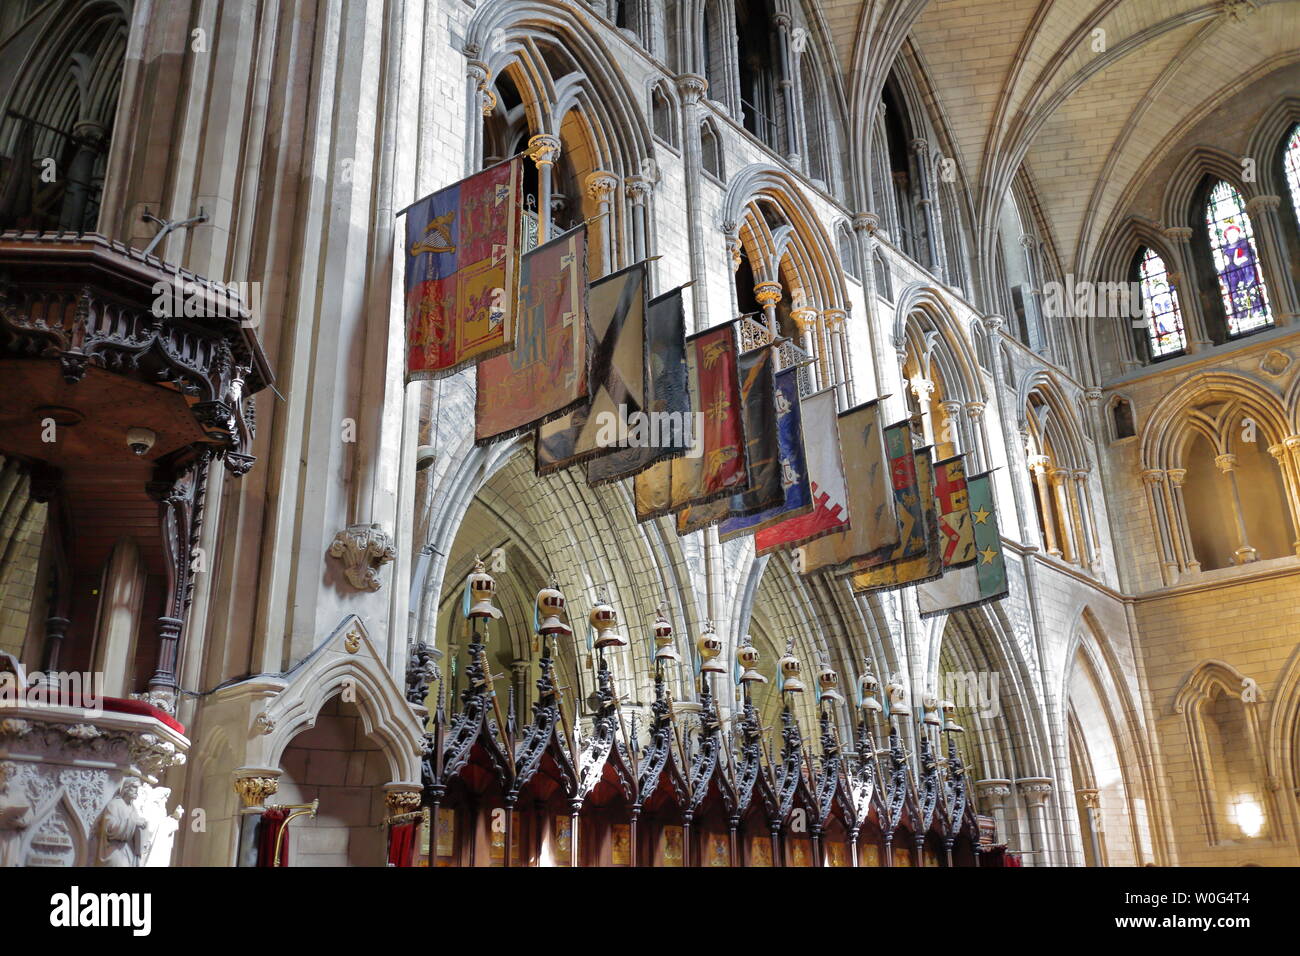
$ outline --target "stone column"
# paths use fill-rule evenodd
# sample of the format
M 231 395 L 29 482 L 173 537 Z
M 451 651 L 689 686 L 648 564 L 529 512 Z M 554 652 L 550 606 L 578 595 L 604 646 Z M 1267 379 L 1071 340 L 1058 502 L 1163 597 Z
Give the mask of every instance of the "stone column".
M 472 56 L 467 62 L 466 151 L 466 175 L 472 174 L 482 168 L 483 148 L 483 118 L 491 114 L 496 105 L 496 96 L 488 84 L 491 74 L 487 63 Z
M 875 239 L 874 234 L 879 225 L 879 216 L 870 212 L 861 212 L 854 216 L 852 224 L 857 241 L 855 245 L 859 261 L 859 273 L 862 277 L 866 311 L 864 327 L 869 350 L 874 381 L 873 390 L 875 394 L 882 394 L 884 390 L 879 354 L 879 345 L 876 339 L 876 327 L 877 299 L 874 254 Z
M 676 81 L 681 101 L 683 160 L 686 202 L 687 231 L 691 268 L 694 331 L 701 331 L 710 325 L 707 301 L 707 270 L 701 225 L 703 218 L 700 214 L 701 181 L 700 102 L 708 88 L 708 82 L 702 75 L 682 74 Z
M 551 236 L 552 168 L 559 155 L 561 144 L 558 137 L 550 134 L 536 134 L 529 139 L 527 154 L 536 164 L 538 171 L 538 245 L 544 244 Z
M 938 259 L 938 249 L 935 238 L 936 223 L 928 160 L 929 142 L 922 138 L 915 138 L 909 144 L 914 156 L 914 164 L 916 171 L 916 202 L 925 225 L 926 239 L 926 248 L 930 270 L 936 276 L 943 277 L 942 266 Z
M 1190 530 L 1182 488 L 1187 469 L 1169 469 L 1166 473 L 1168 478 L 1166 485 L 1171 504 L 1170 522 L 1172 526 L 1171 535 L 1177 543 L 1181 541 L 1180 558 L 1184 570 L 1199 572 L 1200 564 L 1196 559 L 1190 536 Z
M 972 438 L 972 442 L 968 454 L 968 460 L 973 453 L 975 457 L 973 472 L 988 468 L 991 461 L 985 430 L 983 426 L 983 416 L 987 403 L 975 401 L 966 403 L 965 409 Z
M 801 104 L 796 103 L 794 83 L 792 77 L 795 67 L 795 58 L 791 55 L 790 32 L 792 21 L 789 13 L 779 12 L 773 18 L 776 25 L 782 74 L 779 84 L 784 105 L 786 159 L 791 167 L 798 169 L 802 164 L 796 133 L 797 122 L 802 116 Z
M 1011 836 L 1006 811 L 1006 799 L 1012 795 L 1012 785 L 1010 780 L 999 778 L 989 778 L 975 782 L 976 794 L 980 804 L 994 818 L 999 836 L 1003 842 L 1009 842 Z
M 935 383 L 928 379 L 918 377 L 908 381 L 909 386 L 920 407 L 926 444 L 934 444 L 936 440 L 931 411 L 931 400 L 935 387 Z
M 839 309 L 829 309 L 821 313 L 828 340 L 828 348 L 830 355 L 830 367 L 834 376 L 833 380 L 841 390 L 841 407 L 848 407 L 852 404 L 848 393 L 849 373 L 848 358 L 844 342 L 844 330 L 847 313 Z
M 1084 806 L 1087 820 L 1088 835 L 1095 867 L 1105 865 L 1101 849 L 1100 832 L 1099 790 L 1092 788 L 1081 788 L 1075 791 Z
M 615 233 L 615 225 L 612 207 L 612 200 L 619 182 L 618 176 L 610 172 L 597 170 L 588 174 L 585 181 L 585 185 L 588 198 L 596 202 L 598 208 L 601 262 L 602 270 L 598 275 L 607 275 L 615 271 L 616 252 Z
M 962 421 L 961 412 L 963 407 L 961 402 L 953 400 L 945 400 L 939 404 L 944 414 L 944 422 L 936 439 L 937 444 L 952 444 L 952 454 L 959 453 L 966 450 L 967 444 L 962 433 Z
M 1167 514 L 1164 501 L 1163 488 L 1165 472 L 1159 469 L 1146 469 L 1139 473 L 1146 487 L 1149 510 L 1149 516 L 1153 531 L 1157 538 L 1161 554 L 1162 579 L 1166 585 L 1172 584 L 1177 578 L 1179 567 L 1170 538 L 1172 530 L 1167 524 Z
M 1249 544 L 1239 489 L 1235 474 L 1237 455 L 1229 453 L 1216 456 L 1215 464 L 1227 478 L 1230 486 L 1239 539 L 1239 546 L 1234 552 L 1237 565 L 1256 561 L 1258 551 Z
M 521 723 L 526 722 L 527 710 L 531 702 L 529 692 L 530 688 L 531 662 L 523 658 L 514 660 L 511 664 L 513 691 L 515 698 L 516 712 Z
M 763 310 L 765 324 L 774 339 L 779 335 L 779 328 L 775 310 L 777 304 L 781 301 L 783 294 L 781 286 L 777 281 L 764 280 L 757 283 L 754 287 L 755 297 Z
M 245 767 L 235 770 L 233 786 L 241 801 L 238 817 L 235 822 L 238 836 L 235 865 L 241 867 L 256 867 L 258 860 L 257 830 L 260 817 L 266 808 L 267 802 L 278 790 L 278 779 L 282 771 L 277 768 L 263 768 Z
M 1044 455 L 1030 457 L 1028 464 L 1034 476 L 1042 517 L 1042 530 L 1048 553 L 1056 557 L 1062 557 L 1062 552 L 1057 542 L 1055 524 L 1052 505 L 1052 495 L 1049 485 L 1049 477 L 1050 459 Z
M 632 207 L 633 241 L 633 262 L 641 261 L 648 257 L 647 198 L 653 189 L 654 182 L 646 176 L 636 175 L 627 177 L 624 181 L 625 192 L 631 201 Z
M 820 390 L 825 384 L 821 362 L 822 357 L 815 342 L 816 310 L 809 308 L 797 308 L 791 311 L 791 317 L 799 332 L 799 344 L 808 354 L 816 360 L 811 367 L 816 370 L 816 376 L 809 370 L 808 375 L 815 380 L 814 390 Z
M 1058 515 L 1060 519 L 1063 533 L 1060 545 L 1064 560 L 1071 563 L 1079 563 L 1076 537 L 1078 529 L 1070 503 L 1067 488 L 1069 472 L 1058 468 L 1048 467 L 1048 476 L 1056 502 Z
M 1293 528 L 1297 536 L 1293 543 L 1293 550 L 1300 557 L 1300 436 L 1287 436 L 1282 442 L 1269 447 L 1268 451 L 1273 456 L 1282 472 L 1292 518 Z
M 103 147 L 106 131 L 102 124 L 94 121 L 80 121 L 72 130 L 77 149 L 64 174 L 66 184 L 60 215 L 59 229 L 81 232 L 83 227 L 93 185 L 94 170 Z
M 1018 779 L 1017 786 L 1028 810 L 1034 854 L 1032 856 L 1033 865 L 1046 865 L 1050 840 L 1046 807 L 1053 790 L 1052 779 L 1044 777 L 1031 777 Z
M 1100 549 L 1096 535 L 1094 514 L 1089 500 L 1088 483 L 1089 472 L 1084 469 L 1075 469 L 1069 473 L 1073 483 L 1073 501 L 1078 516 L 1081 547 L 1080 554 L 1083 565 L 1089 569 L 1094 569 L 1099 565 Z

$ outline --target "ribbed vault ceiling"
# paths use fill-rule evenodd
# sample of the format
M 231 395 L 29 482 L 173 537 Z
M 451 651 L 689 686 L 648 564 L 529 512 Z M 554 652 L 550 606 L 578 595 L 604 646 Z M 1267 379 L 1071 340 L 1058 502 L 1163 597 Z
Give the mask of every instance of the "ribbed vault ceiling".
M 863 80 L 865 66 L 909 48 L 922 67 L 935 108 L 953 138 L 951 145 L 968 188 L 978 223 L 992 223 L 1012 176 L 1022 161 L 1030 174 L 1064 268 L 1079 268 L 1093 252 L 1104 224 L 1154 155 L 1248 83 L 1300 57 L 1300 3 L 1290 0 L 932 0 L 926 3 L 891 0 L 822 0 L 817 6 L 840 59 L 850 103 Z M 881 80 L 872 66 L 871 81 Z

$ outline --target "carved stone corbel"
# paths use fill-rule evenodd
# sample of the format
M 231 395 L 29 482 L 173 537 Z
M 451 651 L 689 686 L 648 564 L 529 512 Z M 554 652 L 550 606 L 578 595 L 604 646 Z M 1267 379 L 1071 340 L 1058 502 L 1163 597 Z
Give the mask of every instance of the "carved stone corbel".
M 353 525 L 337 533 L 327 554 L 344 562 L 344 573 L 350 583 L 359 590 L 376 591 L 382 586 L 378 574 L 383 565 L 395 559 L 396 551 L 392 538 L 378 523 Z

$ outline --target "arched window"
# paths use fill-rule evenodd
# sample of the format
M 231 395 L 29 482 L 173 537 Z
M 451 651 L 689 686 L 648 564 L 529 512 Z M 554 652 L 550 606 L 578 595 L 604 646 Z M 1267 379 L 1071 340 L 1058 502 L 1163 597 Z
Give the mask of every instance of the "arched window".
M 1163 259 L 1152 248 L 1144 247 L 1139 252 L 1136 261 L 1137 280 L 1141 290 L 1143 310 L 1147 323 L 1147 334 L 1152 357 L 1156 359 L 1182 353 L 1186 350 L 1186 337 L 1176 292 L 1168 276 L 1168 271 Z
M 704 171 L 719 180 L 723 179 L 722 151 L 719 137 L 716 130 L 711 121 L 707 120 L 702 121 L 700 131 L 702 162 Z
M 743 126 L 771 148 L 777 149 L 782 122 L 778 92 L 784 79 L 776 40 L 777 32 L 773 22 L 769 0 L 740 0 L 735 5 L 736 34 L 738 43 L 737 54 Z
M 1121 397 L 1115 397 L 1112 402 L 1111 407 L 1112 441 L 1135 437 L 1136 433 L 1135 420 L 1132 405 L 1128 400 Z
M 674 132 L 673 111 L 672 102 L 663 84 L 655 84 L 651 91 L 651 108 L 653 132 L 656 137 L 667 144 L 676 147 Z
M 842 222 L 838 224 L 836 232 L 838 249 L 841 262 L 841 266 L 845 274 L 855 279 L 860 279 L 854 253 L 854 240 L 849 227 L 846 223 Z
M 804 123 L 806 134 L 806 167 L 809 178 L 823 183 L 828 191 L 832 189 L 830 169 L 827 158 L 829 135 L 825 108 L 828 102 L 823 92 L 817 65 L 810 51 L 801 54 L 800 71 L 803 97 Z
M 1220 180 L 1211 188 L 1205 207 L 1205 223 L 1229 336 L 1237 336 L 1273 325 L 1250 218 L 1241 195 L 1231 184 Z
M 1290 194 L 1297 221 L 1300 224 L 1300 124 L 1297 124 L 1292 130 L 1286 142 L 1283 158 L 1283 164 L 1287 186 Z

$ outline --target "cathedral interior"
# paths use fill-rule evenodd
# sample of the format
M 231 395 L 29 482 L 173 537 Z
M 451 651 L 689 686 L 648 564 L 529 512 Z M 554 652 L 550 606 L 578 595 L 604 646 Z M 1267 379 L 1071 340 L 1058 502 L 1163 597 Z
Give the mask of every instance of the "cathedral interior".
M 1271 866 L 1300 864 L 1300 1 L 1258 0 L 4 0 L 0 29 L 0 866 L 1001 867 Z M 472 364 L 437 377 L 408 376 L 407 209 L 423 198 L 493 168 L 519 171 L 521 244 L 537 249 L 583 230 L 589 283 L 637 271 L 652 302 L 678 289 L 687 340 L 730 322 L 750 349 L 769 349 L 802 400 L 823 395 L 828 425 L 873 408 L 935 462 L 959 462 L 987 496 L 1005 587 L 957 605 L 931 605 L 925 583 L 868 589 L 791 549 L 641 513 L 635 480 L 590 481 L 590 467 L 541 468 L 542 426 L 482 442 L 483 393 Z M 846 495 L 869 478 L 845 466 Z

